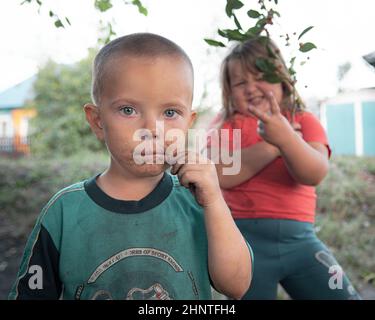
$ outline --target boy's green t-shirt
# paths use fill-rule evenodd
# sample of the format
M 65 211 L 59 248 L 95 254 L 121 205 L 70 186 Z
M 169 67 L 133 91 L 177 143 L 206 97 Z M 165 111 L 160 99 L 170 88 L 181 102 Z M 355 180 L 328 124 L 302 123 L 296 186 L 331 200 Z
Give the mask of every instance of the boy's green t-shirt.
M 181 186 L 175 176 L 165 173 L 158 185 L 149 195 L 139 201 L 125 201 L 113 199 L 104 193 L 96 184 L 96 177 L 77 183 L 62 190 L 52 197 L 41 213 L 26 246 L 18 277 L 9 296 L 10 299 L 193 299 L 211 299 L 211 290 L 208 269 L 208 251 L 203 209 L 187 189 Z

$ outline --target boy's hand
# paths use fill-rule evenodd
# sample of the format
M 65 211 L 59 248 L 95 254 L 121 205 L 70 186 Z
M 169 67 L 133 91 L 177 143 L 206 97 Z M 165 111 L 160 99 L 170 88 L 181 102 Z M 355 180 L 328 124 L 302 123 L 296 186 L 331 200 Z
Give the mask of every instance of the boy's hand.
M 270 108 L 268 112 L 263 111 L 253 107 L 254 106 L 249 106 L 249 110 L 254 116 L 258 118 L 259 122 L 258 132 L 261 137 L 267 142 L 279 148 L 283 147 L 295 134 L 295 130 L 299 129 L 298 124 L 295 129 L 294 129 L 288 121 L 282 114 L 279 106 L 275 98 L 272 93 L 264 92 L 264 93 L 270 104 Z
M 177 174 L 179 179 L 180 183 L 191 191 L 200 205 L 206 208 L 221 200 L 222 196 L 218 180 L 216 168 L 212 161 L 192 151 L 187 151 L 178 155 L 174 158 L 176 162 L 171 169 L 171 174 Z M 190 163 L 187 163 L 189 159 Z

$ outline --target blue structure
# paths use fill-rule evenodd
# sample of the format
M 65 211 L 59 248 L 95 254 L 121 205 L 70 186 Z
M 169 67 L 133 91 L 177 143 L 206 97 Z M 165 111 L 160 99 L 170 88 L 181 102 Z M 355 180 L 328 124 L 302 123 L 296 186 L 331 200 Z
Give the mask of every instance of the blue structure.
M 375 156 L 375 87 L 355 91 L 342 93 L 335 97 L 327 100 L 321 107 L 321 120 L 327 131 L 328 137 L 333 153 L 339 155 Z
M 375 156 L 375 56 L 375 51 L 359 59 L 351 62 L 349 70 L 340 83 L 341 92 L 334 97 L 326 100 L 321 106 L 321 120 L 327 131 L 328 137 L 333 153 L 339 155 Z

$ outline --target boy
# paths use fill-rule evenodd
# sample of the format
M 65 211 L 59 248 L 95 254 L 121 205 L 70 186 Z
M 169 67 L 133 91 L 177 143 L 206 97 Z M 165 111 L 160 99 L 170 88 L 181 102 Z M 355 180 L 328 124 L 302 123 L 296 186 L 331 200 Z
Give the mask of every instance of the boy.
M 171 169 L 173 176 L 164 171 L 170 166 L 166 161 L 154 161 L 165 155 L 166 147 L 171 144 L 160 131 L 157 124 L 163 123 L 165 132 L 178 129 L 185 134 L 197 115 L 191 110 L 193 87 L 193 71 L 191 62 L 182 49 L 172 42 L 160 36 L 145 33 L 125 36 L 113 41 L 100 50 L 94 61 L 92 95 L 94 104 L 87 104 L 84 108 L 87 120 L 96 136 L 106 144 L 110 157 L 109 167 L 102 173 L 90 179 L 73 185 L 58 192 L 44 208 L 28 241 L 18 277 L 10 295 L 12 299 L 211 299 L 210 282 L 219 292 L 238 300 L 247 290 L 250 283 L 251 253 L 235 224 L 221 194 L 214 164 L 186 163 L 189 152 L 174 155 L 175 160 Z M 137 153 L 137 145 L 144 142 L 149 143 L 156 151 Z M 143 156 L 149 160 L 140 164 L 134 160 Z

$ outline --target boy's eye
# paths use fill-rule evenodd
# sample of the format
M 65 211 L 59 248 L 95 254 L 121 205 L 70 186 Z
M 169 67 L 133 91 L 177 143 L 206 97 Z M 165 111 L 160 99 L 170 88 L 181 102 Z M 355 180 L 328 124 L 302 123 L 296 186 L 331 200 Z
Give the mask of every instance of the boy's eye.
M 165 116 L 169 118 L 173 118 L 176 114 L 176 111 L 172 109 L 169 109 L 164 112 Z
M 123 114 L 129 116 L 134 114 L 135 113 L 135 109 L 133 107 L 129 106 L 125 106 L 120 109 Z

